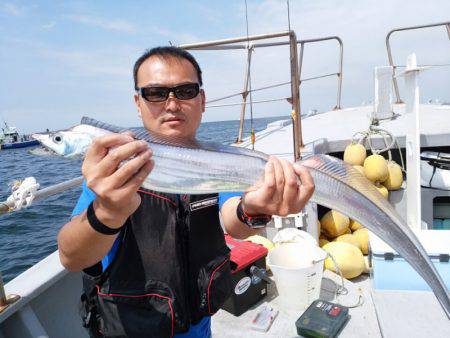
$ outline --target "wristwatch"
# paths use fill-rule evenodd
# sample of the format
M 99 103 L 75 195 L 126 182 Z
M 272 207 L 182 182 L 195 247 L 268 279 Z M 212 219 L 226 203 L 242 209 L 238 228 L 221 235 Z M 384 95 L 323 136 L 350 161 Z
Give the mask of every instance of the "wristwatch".
M 263 214 L 262 215 L 250 216 L 245 213 L 242 207 L 242 198 L 238 205 L 236 210 L 237 218 L 251 228 L 256 229 L 265 227 L 267 223 L 271 220 L 272 216 Z

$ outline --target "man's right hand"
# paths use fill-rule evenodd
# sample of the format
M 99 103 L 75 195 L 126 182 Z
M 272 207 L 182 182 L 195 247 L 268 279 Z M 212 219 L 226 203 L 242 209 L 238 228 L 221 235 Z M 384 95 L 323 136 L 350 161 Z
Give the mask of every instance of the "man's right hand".
M 96 193 L 96 198 L 94 202 L 94 208 L 97 218 L 108 227 L 115 228 L 121 227 L 129 216 L 139 207 L 141 200 L 137 191 L 145 179 L 150 173 L 153 168 L 154 164 L 151 158 L 152 152 L 146 141 L 136 141 L 128 134 L 111 134 L 95 138 L 87 152 L 82 167 L 82 173 L 86 180 L 87 187 Z M 123 160 L 128 160 L 126 163 L 119 167 Z

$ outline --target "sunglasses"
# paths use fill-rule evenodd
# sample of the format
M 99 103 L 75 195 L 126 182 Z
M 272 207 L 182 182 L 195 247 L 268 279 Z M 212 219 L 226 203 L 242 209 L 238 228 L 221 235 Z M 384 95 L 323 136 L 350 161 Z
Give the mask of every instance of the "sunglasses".
M 200 87 L 198 83 L 187 83 L 189 84 L 184 84 L 173 87 L 143 87 L 138 89 L 138 93 L 146 100 L 150 102 L 162 102 L 167 100 L 171 92 L 173 92 L 176 98 L 182 100 L 187 100 L 195 98 L 200 92 Z

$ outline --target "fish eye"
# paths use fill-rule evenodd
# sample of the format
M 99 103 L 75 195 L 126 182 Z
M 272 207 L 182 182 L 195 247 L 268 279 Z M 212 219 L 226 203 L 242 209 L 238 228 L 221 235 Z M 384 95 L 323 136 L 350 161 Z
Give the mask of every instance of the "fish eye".
M 62 136 L 59 134 L 57 134 L 53 136 L 53 141 L 58 144 L 62 142 Z

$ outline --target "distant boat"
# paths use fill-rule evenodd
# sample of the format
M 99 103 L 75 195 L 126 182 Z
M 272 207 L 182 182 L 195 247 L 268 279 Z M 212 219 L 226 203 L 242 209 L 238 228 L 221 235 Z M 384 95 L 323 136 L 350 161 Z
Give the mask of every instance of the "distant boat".
M 28 135 L 20 135 L 17 130 L 17 128 L 8 126 L 6 122 L 4 122 L 5 127 L 2 127 L 2 131 L 0 134 L 0 149 L 11 149 L 28 147 L 38 145 L 39 143 L 38 141 L 34 140 Z

